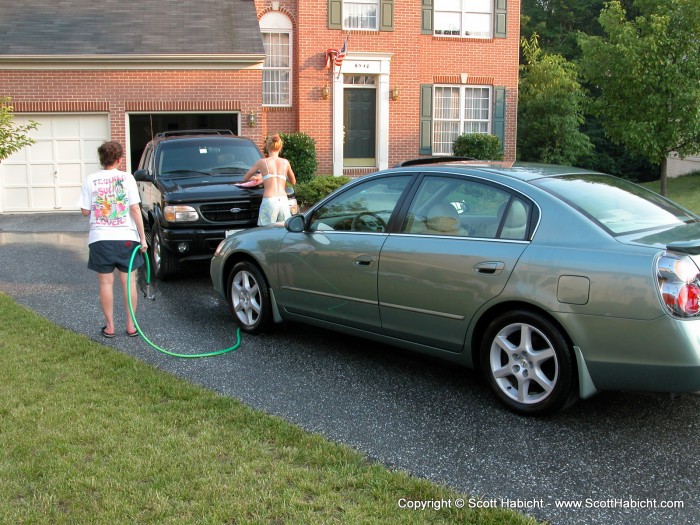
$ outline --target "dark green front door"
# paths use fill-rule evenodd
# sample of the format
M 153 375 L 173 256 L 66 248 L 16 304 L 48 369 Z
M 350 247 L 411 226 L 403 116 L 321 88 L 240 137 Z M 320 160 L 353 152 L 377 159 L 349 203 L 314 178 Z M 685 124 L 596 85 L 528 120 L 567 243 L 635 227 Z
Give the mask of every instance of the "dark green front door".
M 376 90 L 364 88 L 345 88 L 344 93 L 344 129 L 345 133 L 344 146 L 344 164 L 348 166 L 375 166 L 376 97 Z

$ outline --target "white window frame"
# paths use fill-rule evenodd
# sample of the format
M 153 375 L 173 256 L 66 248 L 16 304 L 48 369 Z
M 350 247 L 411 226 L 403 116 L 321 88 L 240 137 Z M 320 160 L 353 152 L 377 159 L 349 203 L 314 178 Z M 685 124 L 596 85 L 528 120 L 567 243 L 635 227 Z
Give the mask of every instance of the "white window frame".
M 263 106 L 268 107 L 292 107 L 293 73 L 293 37 L 291 20 L 284 14 L 277 12 L 270 12 L 263 16 L 259 22 L 265 48 L 266 56 L 263 66 L 262 83 L 262 92 Z M 287 48 L 287 53 L 271 54 L 271 49 L 281 49 L 285 44 Z M 269 39 L 286 39 L 288 43 L 282 44 L 276 42 L 270 43 Z M 287 59 L 284 65 L 285 60 L 277 61 L 273 58 Z M 276 63 L 272 66 L 271 62 L 281 62 L 282 66 Z
M 439 36 L 458 38 L 468 38 L 491 39 L 494 35 L 493 21 L 495 6 L 494 0 L 435 0 L 434 9 L 434 35 Z M 487 29 L 480 31 L 474 30 L 477 25 Z M 442 20 L 449 21 L 439 28 Z
M 342 11 L 342 28 L 345 30 L 355 30 L 378 31 L 380 22 L 380 4 L 379 0 L 343 0 Z M 368 12 L 374 7 L 374 16 L 368 16 Z M 350 23 L 355 16 L 358 23 L 354 24 Z
M 452 144 L 457 136 L 467 133 L 478 133 L 491 134 L 492 130 L 493 106 L 493 86 L 475 85 L 433 85 L 433 123 L 432 146 L 434 155 L 452 155 Z M 457 100 L 457 105 L 445 102 Z

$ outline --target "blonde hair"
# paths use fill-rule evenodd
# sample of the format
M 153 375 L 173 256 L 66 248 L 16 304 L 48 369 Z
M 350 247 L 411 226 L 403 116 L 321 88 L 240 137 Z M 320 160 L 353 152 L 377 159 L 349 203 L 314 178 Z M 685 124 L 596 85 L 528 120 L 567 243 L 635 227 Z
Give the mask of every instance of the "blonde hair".
M 268 152 L 279 152 L 283 146 L 283 142 L 278 132 L 267 138 L 266 144 L 266 148 Z

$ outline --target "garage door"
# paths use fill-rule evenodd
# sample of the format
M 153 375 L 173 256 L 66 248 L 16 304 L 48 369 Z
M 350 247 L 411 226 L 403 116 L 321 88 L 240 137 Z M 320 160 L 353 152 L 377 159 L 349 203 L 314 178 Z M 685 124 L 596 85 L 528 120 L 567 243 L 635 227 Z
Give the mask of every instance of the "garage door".
M 58 115 L 33 115 L 15 114 L 15 122 L 19 125 L 25 125 L 30 119 L 39 123 L 39 127 L 29 135 L 37 142 L 0 162 L 0 213 L 77 210 L 76 203 L 82 183 L 86 176 L 100 169 L 97 153 L 98 146 L 109 137 L 109 121 L 107 115 L 66 114 Z

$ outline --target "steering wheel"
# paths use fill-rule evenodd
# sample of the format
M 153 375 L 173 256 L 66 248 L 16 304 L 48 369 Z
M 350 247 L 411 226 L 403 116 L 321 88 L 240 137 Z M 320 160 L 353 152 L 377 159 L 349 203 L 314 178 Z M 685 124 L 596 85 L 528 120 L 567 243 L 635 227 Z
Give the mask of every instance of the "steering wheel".
M 382 232 L 386 231 L 386 223 L 378 214 L 366 211 L 360 213 L 353 218 L 351 226 L 351 231 L 361 231 Z

